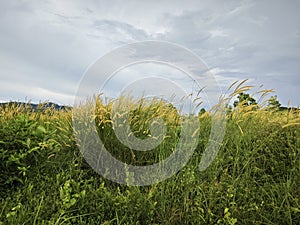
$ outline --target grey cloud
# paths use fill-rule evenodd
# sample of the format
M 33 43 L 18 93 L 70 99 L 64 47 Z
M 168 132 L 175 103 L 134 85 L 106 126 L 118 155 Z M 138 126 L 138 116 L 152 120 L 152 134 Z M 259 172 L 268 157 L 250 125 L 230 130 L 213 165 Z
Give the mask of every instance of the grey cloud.
M 145 31 L 134 27 L 134 26 L 124 22 L 109 20 L 97 20 L 93 22 L 93 28 L 94 28 L 98 29 L 105 38 L 105 35 L 110 34 L 107 38 L 111 38 L 111 35 L 118 36 L 118 39 L 124 39 L 125 36 L 125 40 L 123 40 L 124 43 L 128 43 L 130 41 L 135 41 L 144 40 L 150 37 L 145 33 Z
M 121 1 L 49 1 L 43 2 L 37 1 L 25 2 L 9 1 L 0 3 L 0 59 L 0 78 L 10 84 L 20 83 L 29 88 L 38 87 L 58 93 L 70 94 L 75 93 L 79 81 L 85 69 L 98 58 L 116 47 L 128 43 L 150 39 L 163 40 L 178 43 L 190 49 L 199 55 L 211 69 L 216 68 L 217 77 L 222 85 L 231 80 L 250 78 L 252 83 L 258 85 L 264 83 L 267 88 L 277 89 L 277 93 L 281 100 L 286 102 L 289 97 L 293 105 L 299 105 L 299 99 L 300 43 L 299 35 L 300 27 L 300 16 L 298 12 L 300 2 L 295 0 L 288 3 L 281 1 L 254 1 L 250 0 L 238 1 L 233 0 L 225 1 L 217 0 L 215 1 L 132 1 L 125 3 Z M 11 86 L 11 91 L 6 89 L 0 93 L 1 96 L 25 96 L 30 92 L 25 89 L 19 92 Z M 48 95 L 48 91 L 43 94 Z
M 216 15 L 217 10 L 213 8 L 204 12 L 200 10 L 196 10 L 191 12 L 184 12 L 179 15 L 165 15 L 169 31 L 162 35 L 164 39 L 180 43 L 188 47 L 200 55 L 210 68 L 218 67 L 224 70 L 220 75 L 243 79 L 248 78 L 253 78 L 258 86 L 262 82 L 267 82 L 266 87 L 271 88 L 276 86 L 278 95 L 286 96 L 290 95 L 291 100 L 294 105 L 299 104 L 299 89 L 296 88 L 286 89 L 287 83 L 292 86 L 295 85 L 299 86 L 300 56 L 299 58 L 300 46 L 300 40 L 296 35 L 299 28 L 300 17 L 297 11 L 298 2 L 294 2 L 294 5 L 278 1 L 274 1 L 271 6 L 269 1 L 245 1 L 241 3 L 234 1 L 225 1 L 231 3 L 229 7 L 224 4 L 223 10 L 220 14 Z M 264 79 L 268 74 L 278 74 L 270 79 Z M 232 70 L 239 70 L 241 73 L 231 73 Z M 213 36 L 211 31 L 217 31 Z M 278 84 L 284 82 L 283 87 Z M 199 23 L 199 27 L 195 26 Z

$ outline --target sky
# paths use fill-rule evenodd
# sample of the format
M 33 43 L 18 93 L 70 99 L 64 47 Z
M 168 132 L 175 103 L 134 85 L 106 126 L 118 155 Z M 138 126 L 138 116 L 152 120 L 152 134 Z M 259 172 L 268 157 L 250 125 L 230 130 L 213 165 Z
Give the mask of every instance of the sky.
M 258 87 L 263 84 L 263 89 L 274 89 L 279 100 L 282 105 L 300 106 L 300 1 L 294 0 L 287 1 L 271 0 L 247 0 L 173 1 L 169 0 L 151 1 L 100 1 L 93 0 L 81 1 L 56 1 L 52 0 L 38 1 L 0 1 L 0 101 L 26 101 L 31 100 L 32 102 L 51 101 L 59 104 L 72 105 L 81 81 L 89 68 L 99 59 L 120 46 L 137 42 L 150 40 L 163 41 L 177 44 L 190 50 L 200 57 L 214 76 L 219 85 L 222 92 L 226 92 L 231 83 L 237 80 L 249 79 L 248 84 Z M 172 75 L 178 77 L 179 72 L 174 72 L 174 68 L 164 68 L 160 65 L 127 67 L 115 76 L 106 87 L 106 92 L 113 95 L 119 92 L 126 84 L 134 81 L 142 73 L 151 71 L 153 76 L 159 76 L 163 74 L 172 79 Z M 176 81 L 188 88 L 184 81 Z M 164 82 L 160 82 L 161 88 L 164 89 Z

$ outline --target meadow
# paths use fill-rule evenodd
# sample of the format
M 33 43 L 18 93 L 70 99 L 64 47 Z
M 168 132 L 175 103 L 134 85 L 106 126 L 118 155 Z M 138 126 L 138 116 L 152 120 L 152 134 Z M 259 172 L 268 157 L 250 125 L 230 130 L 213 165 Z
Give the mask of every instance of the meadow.
M 154 224 L 300 224 L 300 111 L 291 109 L 282 111 L 259 105 L 240 104 L 236 107 L 229 110 L 226 116 L 226 133 L 216 159 L 205 171 L 199 171 L 198 166 L 203 152 L 208 141 L 211 125 L 211 115 L 209 111 L 197 115 L 200 122 L 200 136 L 196 150 L 186 166 L 175 175 L 162 182 L 146 186 L 129 186 L 118 184 L 106 179 L 92 170 L 78 149 L 73 130 L 71 109 L 57 110 L 50 108 L 33 112 L 24 106 L 12 105 L 0 108 L 0 224 Z M 117 140 L 112 127 L 110 110 L 112 106 L 110 102 L 106 103 L 98 100 L 95 116 L 99 136 L 109 151 L 117 158 L 129 164 L 138 165 L 154 164 L 172 153 L 180 135 L 180 118 L 174 108 L 162 102 L 154 101 L 149 104 L 143 104 L 139 101 L 132 104 L 130 125 L 135 136 L 143 139 L 151 134 L 147 125 L 152 116 L 159 116 L 167 122 L 167 134 L 161 145 L 146 153 L 129 149 Z

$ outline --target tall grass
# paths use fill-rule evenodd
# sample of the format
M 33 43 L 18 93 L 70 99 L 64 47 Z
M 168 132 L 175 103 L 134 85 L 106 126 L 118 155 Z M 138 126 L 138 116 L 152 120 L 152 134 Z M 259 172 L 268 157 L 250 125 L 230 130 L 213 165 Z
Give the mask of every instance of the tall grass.
M 99 135 L 107 150 L 118 159 L 129 164 L 136 165 L 150 165 L 165 159 L 173 152 L 176 147 L 181 129 L 181 119 L 176 109 L 171 105 L 166 103 L 162 100 L 156 99 L 149 100 L 144 98 L 136 100 L 132 98 L 123 96 L 118 102 L 117 108 L 115 113 L 113 113 L 112 101 L 105 105 L 99 96 L 97 99 L 95 113 L 95 119 Z M 154 150 L 144 152 L 136 150 L 124 145 L 116 135 L 115 131 L 121 127 L 125 127 L 123 134 L 126 142 L 128 143 L 132 142 L 132 136 L 142 140 L 149 139 L 150 148 Z M 153 131 L 154 127 L 159 125 L 159 121 L 157 119 L 163 120 L 167 125 L 165 133 L 160 130 L 159 129 L 156 136 Z M 155 145 L 156 141 L 160 143 L 156 148 Z M 127 108 L 131 109 L 127 114 Z M 125 108 L 121 107 L 125 105 L 127 106 Z M 137 147 L 141 148 L 144 146 L 139 146 Z M 126 129 L 126 124 L 129 126 Z
M 85 161 L 78 150 L 73 133 L 71 110 L 57 111 L 53 109 L 32 112 L 25 107 L 16 105 L 0 108 L 0 165 L 1 171 L 0 180 L 0 224 L 297 224 L 300 220 L 300 110 L 275 111 L 263 106 L 246 106 L 241 104 L 226 115 L 226 133 L 217 157 L 206 171 L 200 172 L 198 168 L 202 154 L 209 139 L 211 124 L 211 116 L 210 112 L 199 115 L 200 127 L 200 136 L 198 145 L 192 158 L 182 170 L 172 177 L 162 182 L 150 186 L 134 187 L 117 184 L 105 179 L 93 171 Z M 180 117 L 174 108 L 162 101 L 129 100 L 132 109 L 128 117 L 132 135 L 144 139 L 152 136 L 149 127 L 155 116 L 164 119 L 167 125 L 167 130 L 162 143 L 150 152 L 139 152 L 126 147 L 115 137 L 112 121 L 112 102 L 105 103 L 99 98 L 96 105 L 95 116 L 99 136 L 111 153 L 120 160 L 135 165 L 148 165 L 162 160 L 173 152 L 180 135 Z M 251 87 L 236 82 L 232 87 L 234 93 L 227 95 L 232 98 L 242 91 L 248 91 Z M 259 93 L 264 95 L 267 91 Z

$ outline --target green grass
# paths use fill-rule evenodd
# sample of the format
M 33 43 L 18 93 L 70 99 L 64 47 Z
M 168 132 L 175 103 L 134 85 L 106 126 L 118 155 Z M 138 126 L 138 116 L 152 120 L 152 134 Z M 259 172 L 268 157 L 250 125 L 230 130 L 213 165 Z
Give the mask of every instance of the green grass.
M 71 111 L 57 111 L 53 110 L 31 113 L 19 107 L 0 108 L 0 224 L 177 224 L 297 224 L 300 220 L 300 111 L 271 111 L 265 108 L 238 107 L 227 115 L 227 128 L 223 143 L 216 159 L 203 173 L 198 170 L 201 157 L 207 143 L 211 125 L 210 114 L 206 113 L 199 116 L 200 124 L 200 136 L 197 148 L 188 164 L 174 176 L 162 182 L 150 186 L 136 187 L 121 185 L 105 179 L 93 171 L 81 156 L 73 135 Z M 96 113 L 99 136 L 114 156 L 128 163 L 139 165 L 151 164 L 165 158 L 174 150 L 180 131 L 178 115 L 172 107 L 157 101 L 150 104 L 131 103 L 141 107 L 132 111 L 130 124 L 134 134 L 142 139 L 149 135 L 148 123 L 153 115 L 162 117 L 168 124 L 167 136 L 162 144 L 151 153 L 146 154 L 123 147 L 113 133 L 110 117 L 111 104 L 98 103 Z

